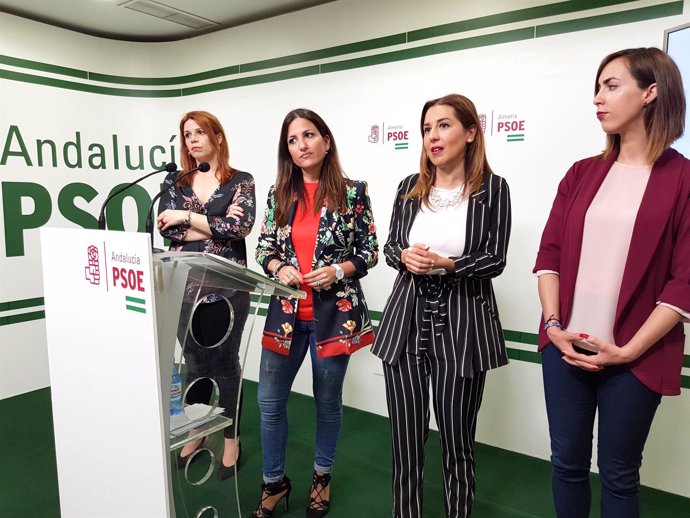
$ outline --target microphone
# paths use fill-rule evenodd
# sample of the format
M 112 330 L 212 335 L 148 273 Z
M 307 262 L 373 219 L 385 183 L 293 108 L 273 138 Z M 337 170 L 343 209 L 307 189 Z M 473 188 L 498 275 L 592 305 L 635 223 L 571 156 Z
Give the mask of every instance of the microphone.
M 105 230 L 106 226 L 105 210 L 106 206 L 112 198 L 149 177 L 155 174 L 165 171 L 169 173 L 173 172 L 177 170 L 177 165 L 173 162 L 167 164 L 164 168 L 154 171 L 126 185 L 110 195 L 103 203 L 98 218 L 98 230 Z
M 166 192 L 172 187 L 179 183 L 182 179 L 198 171 L 204 173 L 210 170 L 210 165 L 206 162 L 201 162 L 197 167 L 186 172 L 178 175 L 170 186 L 167 186 L 157 194 L 156 194 L 152 200 L 148 210 L 146 224 L 146 231 L 151 237 L 151 243 L 153 246 L 153 230 L 152 213 L 155 202 Z

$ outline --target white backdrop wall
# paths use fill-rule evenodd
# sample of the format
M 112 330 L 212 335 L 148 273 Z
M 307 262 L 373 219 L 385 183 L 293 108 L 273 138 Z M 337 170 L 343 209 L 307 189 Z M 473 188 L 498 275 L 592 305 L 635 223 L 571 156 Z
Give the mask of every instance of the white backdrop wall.
M 381 245 L 385 242 L 395 187 L 404 176 L 416 171 L 421 143 L 417 121 L 424 101 L 453 91 L 468 95 L 486 117 L 489 160 L 496 173 L 506 177 L 511 189 L 515 217 L 507 270 L 495 283 L 504 328 L 511 331 L 511 365 L 490 373 L 477 436 L 481 442 L 548 459 L 548 439 L 539 365 L 532 361 L 530 334 L 536 332 L 540 310 L 531 271 L 540 234 L 560 178 L 574 160 L 597 153 L 605 142 L 591 104 L 595 70 L 601 58 L 609 52 L 631 46 L 662 46 L 663 30 L 690 21 L 683 2 L 642 1 L 579 12 L 525 20 L 348 55 L 346 59 L 359 57 L 584 17 L 604 20 L 612 13 L 657 13 L 640 22 L 595 27 L 591 20 L 584 30 L 479 47 L 286 80 L 215 90 L 194 95 L 154 98 L 94 93 L 101 86 L 149 91 L 178 89 L 214 83 L 210 80 L 155 86 L 124 85 L 67 76 L 62 72 L 5 60 L 0 67 L 0 194 L 3 206 L 0 257 L 0 375 L 0 399 L 48 385 L 38 233 L 32 226 L 89 226 L 112 186 L 131 180 L 176 157 L 176 129 L 180 114 L 196 108 L 218 114 L 227 131 L 233 165 L 255 175 L 259 215 L 264 211 L 265 196 L 274 179 L 278 132 L 283 117 L 289 109 L 303 105 L 319 112 L 331 126 L 349 176 L 368 181 Z M 99 39 L 0 14 L 0 48 L 4 56 L 115 76 L 170 78 L 362 41 L 462 20 L 548 5 L 538 1 L 388 2 L 342 1 L 185 41 L 163 44 L 140 44 Z M 684 389 L 682 396 L 663 400 L 647 448 L 642 483 L 690 497 L 690 449 L 685 446 L 690 433 L 690 393 Z M 352 357 L 344 395 L 348 405 L 385 415 L 385 398 L 379 362 L 365 350 Z M 381 312 L 395 274 L 382 262 L 363 281 L 370 309 Z M 135 201 L 130 197 L 112 215 L 124 214 L 125 229 L 137 228 Z M 248 378 L 257 380 L 259 348 L 257 335 L 250 346 L 245 371 Z M 343 60 L 339 56 L 269 69 L 273 72 Z M 310 373 L 304 368 L 293 387 L 299 392 L 310 393 Z M 402 132 L 402 150 L 386 139 L 388 131 Z M 522 122 L 523 130 L 499 131 L 499 122 Z M 53 166 L 49 143 L 37 145 L 36 140 L 55 142 L 57 163 Z M 156 192 L 160 178 L 143 183 L 150 194 Z M 58 81 L 68 80 L 88 87 L 80 92 Z M 258 223 L 248 241 L 249 251 L 254 249 L 259 228 Z M 371 143 L 372 126 L 379 126 L 381 141 Z M 249 77 L 258 73 L 239 73 L 219 80 Z M 19 74 L 30 74 L 50 84 L 44 85 Z M 50 254 L 60 261 L 60 250 L 43 250 Z M 250 256 L 250 268 L 258 268 Z

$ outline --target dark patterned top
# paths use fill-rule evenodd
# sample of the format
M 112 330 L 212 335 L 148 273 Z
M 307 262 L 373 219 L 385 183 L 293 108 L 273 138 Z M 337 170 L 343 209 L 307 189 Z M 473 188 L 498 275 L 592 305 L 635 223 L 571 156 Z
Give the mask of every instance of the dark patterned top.
M 167 209 L 178 210 L 189 210 L 206 216 L 212 233 L 212 238 L 196 241 L 183 241 L 187 230 L 181 226 L 171 227 L 161 232 L 162 236 L 171 240 L 170 250 L 201 252 L 218 255 L 233 261 L 242 266 L 247 266 L 247 255 L 245 237 L 251 232 L 255 219 L 255 184 L 252 175 L 246 172 L 236 171 L 228 183 L 219 186 L 203 205 L 190 186 L 172 186 L 177 173 L 170 173 L 163 182 L 172 187 L 160 198 L 159 213 Z M 244 210 L 243 216 L 239 218 L 228 216 L 228 208 L 235 203 Z

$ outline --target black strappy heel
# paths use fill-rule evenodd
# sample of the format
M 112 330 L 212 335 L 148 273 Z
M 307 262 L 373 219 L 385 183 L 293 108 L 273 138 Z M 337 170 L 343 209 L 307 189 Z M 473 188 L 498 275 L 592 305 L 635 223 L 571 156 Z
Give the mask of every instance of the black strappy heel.
M 289 499 L 292 487 L 290 479 L 285 474 L 281 480 L 273 483 L 264 483 L 261 485 L 262 491 L 262 499 L 258 507 L 250 516 L 250 518 L 272 518 L 275 509 L 280 501 L 285 497 L 285 511 L 288 511 Z M 285 492 L 277 501 L 273 509 L 268 509 L 263 505 L 267 498 L 277 495 L 284 492 Z
M 330 501 L 325 499 L 323 494 L 330 484 L 331 478 L 330 473 L 320 475 L 314 470 L 313 477 L 312 486 L 311 486 L 309 503 L 306 509 L 306 518 L 323 518 L 329 511 Z M 315 496 L 310 495 L 316 492 Z

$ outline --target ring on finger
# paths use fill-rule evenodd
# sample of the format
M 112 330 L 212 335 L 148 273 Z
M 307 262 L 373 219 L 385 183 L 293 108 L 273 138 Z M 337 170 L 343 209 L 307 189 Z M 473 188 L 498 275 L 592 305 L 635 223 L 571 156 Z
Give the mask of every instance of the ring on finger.
M 323 282 L 321 279 L 318 279 L 317 282 L 317 286 L 321 286 Z

